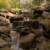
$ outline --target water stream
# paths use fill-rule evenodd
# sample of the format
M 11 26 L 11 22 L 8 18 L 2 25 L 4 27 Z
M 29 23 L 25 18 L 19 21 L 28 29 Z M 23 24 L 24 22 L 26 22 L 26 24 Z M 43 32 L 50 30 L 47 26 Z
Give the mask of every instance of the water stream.
M 19 47 L 20 45 L 20 34 L 16 32 L 16 35 L 15 32 L 12 32 L 11 39 L 11 50 L 24 50 Z

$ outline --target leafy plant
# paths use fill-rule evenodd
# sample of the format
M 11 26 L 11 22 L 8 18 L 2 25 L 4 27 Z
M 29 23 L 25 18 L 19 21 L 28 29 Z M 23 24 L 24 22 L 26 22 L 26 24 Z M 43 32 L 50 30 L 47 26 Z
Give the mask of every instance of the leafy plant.
M 9 2 L 8 4 L 8 0 L 0 0 L 0 9 L 3 8 L 8 8 Z

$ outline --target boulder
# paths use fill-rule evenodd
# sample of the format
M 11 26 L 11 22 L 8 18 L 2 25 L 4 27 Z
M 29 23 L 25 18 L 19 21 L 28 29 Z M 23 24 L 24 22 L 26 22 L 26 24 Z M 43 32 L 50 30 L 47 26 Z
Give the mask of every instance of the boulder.
M 3 47 L 8 44 L 6 43 L 8 42 L 4 41 L 1 37 L 0 39 L 0 47 Z

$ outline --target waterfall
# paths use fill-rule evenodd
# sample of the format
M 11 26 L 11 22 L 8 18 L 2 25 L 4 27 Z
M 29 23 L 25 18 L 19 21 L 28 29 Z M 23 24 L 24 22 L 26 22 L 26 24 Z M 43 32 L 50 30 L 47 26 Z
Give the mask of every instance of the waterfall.
M 12 31 L 11 32 L 11 46 L 10 50 L 24 50 L 18 46 L 20 46 L 20 34 L 18 32 Z

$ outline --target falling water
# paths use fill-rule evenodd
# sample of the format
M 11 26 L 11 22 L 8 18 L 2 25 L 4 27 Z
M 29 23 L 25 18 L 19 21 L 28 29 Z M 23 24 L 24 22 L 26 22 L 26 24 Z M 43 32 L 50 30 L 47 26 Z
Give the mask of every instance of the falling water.
M 24 50 L 20 48 L 19 49 L 20 41 L 20 34 L 16 32 L 16 35 L 14 31 L 10 32 L 12 33 L 11 36 L 11 50 Z M 15 34 L 15 35 L 14 36 L 14 34 Z

